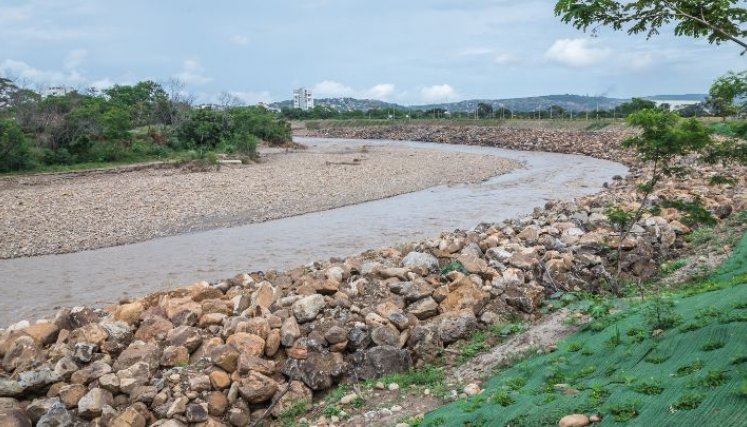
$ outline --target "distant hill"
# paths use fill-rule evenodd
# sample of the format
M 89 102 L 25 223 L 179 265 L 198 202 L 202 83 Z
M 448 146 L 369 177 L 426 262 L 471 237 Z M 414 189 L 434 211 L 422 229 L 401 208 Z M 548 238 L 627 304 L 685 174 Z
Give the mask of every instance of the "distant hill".
M 534 111 L 538 109 L 545 110 L 554 105 L 569 111 L 592 111 L 598 108 L 604 110 L 613 108 L 629 100 L 621 99 L 603 97 L 597 97 L 565 94 L 567 95 L 554 95 L 531 97 L 503 99 L 490 100 L 484 99 L 475 99 L 449 103 L 431 104 L 409 107 L 411 108 L 425 110 L 436 108 L 442 108 L 451 112 L 475 112 L 479 103 L 483 103 L 490 104 L 495 111 L 502 107 L 517 112 L 525 112 Z
M 682 94 L 678 95 L 659 95 L 651 96 L 644 98 L 654 101 L 693 101 L 700 102 L 705 101 L 708 95 L 704 94 Z
M 452 112 L 475 112 L 479 103 L 485 103 L 491 105 L 496 112 L 502 107 L 517 112 L 528 112 L 538 110 L 546 110 L 552 106 L 558 106 L 568 111 L 580 112 L 611 109 L 630 100 L 600 96 L 588 96 L 565 94 L 563 95 L 551 95 L 532 97 L 501 99 L 476 99 L 454 102 L 407 106 L 377 100 L 348 98 L 323 98 L 315 100 L 315 105 L 329 107 L 338 111 L 351 111 L 355 110 L 366 111 L 373 109 L 387 109 L 394 108 L 402 110 L 410 109 L 415 110 L 427 110 L 439 108 Z M 701 94 L 682 94 L 680 95 L 657 95 L 644 98 L 656 101 L 703 101 L 707 95 Z M 270 104 L 271 106 L 279 108 L 292 108 L 292 101 L 287 100 Z
M 367 99 L 358 99 L 346 97 L 347 98 L 325 98 L 315 99 L 314 102 L 316 106 L 320 106 L 329 107 L 340 112 L 360 110 L 361 111 L 366 111 L 374 109 L 389 109 L 393 108 L 400 109 L 406 109 L 409 107 L 377 100 Z M 292 100 L 286 100 L 270 104 L 270 106 L 278 108 L 292 108 Z

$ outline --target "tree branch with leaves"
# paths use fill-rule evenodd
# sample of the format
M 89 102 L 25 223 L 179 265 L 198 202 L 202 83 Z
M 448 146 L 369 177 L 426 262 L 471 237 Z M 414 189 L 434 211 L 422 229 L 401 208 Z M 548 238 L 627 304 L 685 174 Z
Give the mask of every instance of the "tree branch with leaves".
M 727 42 L 735 43 L 742 48 L 742 54 L 747 53 L 747 11 L 742 0 L 647 0 L 625 1 L 601 0 L 558 0 L 555 7 L 555 13 L 565 23 L 569 23 L 578 29 L 586 31 L 590 29 L 595 34 L 601 26 L 605 26 L 617 31 L 625 30 L 629 34 L 645 33 L 649 38 L 659 34 L 661 29 L 670 24 L 674 24 L 674 35 L 695 38 L 706 37 L 709 43 L 716 44 Z

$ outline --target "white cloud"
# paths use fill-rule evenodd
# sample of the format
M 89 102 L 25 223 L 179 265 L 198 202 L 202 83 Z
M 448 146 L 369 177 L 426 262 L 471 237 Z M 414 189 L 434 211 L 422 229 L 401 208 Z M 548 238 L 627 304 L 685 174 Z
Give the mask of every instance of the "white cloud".
M 57 84 L 76 85 L 82 83 L 85 79 L 75 70 L 71 70 L 67 73 L 60 71 L 38 69 L 22 61 L 18 61 L 11 59 L 7 59 L 0 62 L 0 75 L 3 75 L 18 79 L 21 81 L 25 80 L 39 84 Z
M 448 84 L 442 84 L 440 85 L 435 85 L 427 87 L 421 89 L 421 96 L 424 102 L 435 102 L 450 101 L 458 99 L 459 95 L 455 89 Z
M 378 84 L 369 89 L 365 93 L 365 98 L 375 99 L 380 100 L 388 100 L 395 92 L 395 85 L 388 83 L 381 83 L 383 84 Z
M 230 91 L 229 94 L 237 98 L 242 101 L 242 103 L 249 105 L 253 105 L 260 102 L 269 103 L 272 99 L 271 94 L 267 91 L 256 92 L 250 91 Z
M 103 79 L 95 81 L 90 84 L 90 86 L 98 91 L 102 91 L 106 89 L 111 88 L 115 83 L 107 77 Z
M 463 49 L 459 52 L 459 55 L 464 56 L 479 56 L 492 54 L 494 51 L 494 49 L 486 47 L 471 47 Z
M 325 80 L 314 85 L 312 89 L 314 96 L 318 98 L 329 97 L 333 98 L 338 97 L 351 97 L 355 96 L 355 90 L 350 87 L 338 82 L 329 80 Z
M 383 83 L 377 84 L 367 89 L 357 90 L 349 86 L 339 82 L 329 80 L 325 80 L 313 86 L 312 91 L 316 98 L 329 98 L 350 97 L 362 99 L 373 99 L 385 101 L 389 100 L 396 95 L 396 88 L 394 84 L 388 83 Z
M 213 79 L 204 74 L 204 67 L 198 62 L 196 60 L 188 59 L 183 62 L 182 71 L 174 75 L 174 77 L 188 84 L 201 85 L 211 82 Z
M 230 39 L 230 42 L 238 46 L 244 46 L 248 45 L 250 41 L 248 37 L 242 35 L 236 34 L 237 35 L 233 35 Z
M 608 59 L 612 52 L 608 49 L 595 47 L 591 44 L 589 39 L 578 38 L 576 39 L 558 39 L 553 44 L 545 53 L 545 58 L 569 67 L 588 67 L 602 62 Z
M 501 65 L 508 65 L 515 64 L 519 62 L 518 58 L 514 55 L 509 53 L 501 53 L 496 56 L 494 60 L 495 63 Z
M 654 57 L 649 53 L 635 53 L 625 56 L 627 67 L 633 71 L 641 71 L 650 68 L 654 63 Z

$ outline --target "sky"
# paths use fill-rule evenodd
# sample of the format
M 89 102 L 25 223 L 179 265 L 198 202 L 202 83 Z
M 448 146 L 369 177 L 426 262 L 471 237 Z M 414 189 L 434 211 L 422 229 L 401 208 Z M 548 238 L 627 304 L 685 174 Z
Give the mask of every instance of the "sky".
M 376 99 L 410 105 L 472 99 L 493 99 L 558 94 L 600 95 L 622 98 L 660 94 L 706 93 L 713 80 L 727 71 L 746 69 L 747 59 L 736 45 L 709 45 L 705 40 L 674 36 L 670 28 L 650 40 L 603 28 L 595 38 L 562 22 L 553 14 L 553 0 L 274 0 L 270 1 L 188 0 L 0 0 L 0 74 L 37 89 L 54 85 L 105 88 L 115 84 L 131 84 L 147 79 L 162 82 L 178 78 L 200 102 L 215 102 L 224 91 L 249 104 L 290 99 L 294 87 L 311 87 L 316 98 L 345 96 Z

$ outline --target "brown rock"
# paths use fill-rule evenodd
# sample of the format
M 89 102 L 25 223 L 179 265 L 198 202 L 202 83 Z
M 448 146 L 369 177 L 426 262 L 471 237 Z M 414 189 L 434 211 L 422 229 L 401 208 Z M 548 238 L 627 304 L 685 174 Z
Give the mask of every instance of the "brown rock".
M 228 372 L 234 372 L 236 369 L 239 356 L 239 351 L 233 346 L 229 344 L 225 345 L 219 345 L 210 350 L 210 358 L 215 366 L 217 366 Z
M 217 417 L 221 417 L 226 411 L 228 406 L 228 401 L 226 397 L 223 393 L 219 392 L 212 392 L 208 394 L 207 399 L 207 407 L 209 415 Z
M 113 419 L 111 423 L 111 427 L 145 427 L 147 421 L 143 414 L 139 411 L 133 407 L 129 407 L 120 414 Z
M 231 380 L 229 376 L 226 372 L 215 370 L 209 374 L 210 382 L 214 389 L 221 390 L 226 388 L 231 385 Z
M 32 337 L 37 344 L 44 346 L 54 343 L 59 332 L 59 328 L 53 323 L 38 323 L 22 330 L 31 337 Z
M 567 415 L 560 419 L 559 424 L 558 422 L 559 427 L 585 427 L 591 424 L 590 419 L 586 415 L 580 414 L 573 414 L 571 415 Z
M 189 352 L 187 348 L 182 346 L 167 346 L 163 351 L 160 361 L 160 365 L 166 367 L 186 366 L 189 362 Z
M 102 361 L 95 361 L 89 365 L 73 373 L 70 381 L 74 384 L 82 384 L 84 385 L 89 383 L 108 373 L 112 372 L 112 367 Z
M 74 345 L 78 343 L 89 343 L 101 346 L 106 341 L 109 336 L 108 332 L 101 326 L 95 323 L 90 323 L 72 331 L 69 336 L 68 339 L 69 344 Z
M 179 326 L 168 332 L 166 338 L 166 344 L 173 346 L 183 346 L 191 353 L 197 349 L 202 342 L 202 337 L 199 329 L 191 326 Z
M 268 335 L 266 342 L 265 353 L 266 357 L 274 357 L 278 350 L 280 346 L 281 342 L 281 334 L 279 329 L 272 329 Z
M 271 376 L 275 374 L 277 368 L 275 362 L 259 357 L 247 354 L 240 354 L 238 361 L 238 372 L 243 375 L 251 371 L 255 371 L 267 376 Z
M 232 335 L 226 340 L 226 344 L 227 344 L 235 348 L 239 353 L 257 356 L 261 356 L 264 352 L 265 344 L 265 340 L 258 336 L 253 334 L 240 332 Z
M 61 401 L 67 408 L 71 408 L 76 407 L 81 399 L 88 391 L 88 390 L 84 385 L 80 384 L 73 384 L 62 387 L 59 391 L 59 397 Z
M 280 330 L 281 342 L 282 345 L 287 347 L 292 346 L 295 341 L 301 334 L 300 328 L 294 316 L 290 316 L 284 321 Z
M 437 315 L 439 311 L 439 307 L 435 300 L 431 297 L 427 297 L 413 303 L 408 306 L 407 311 L 419 319 L 424 320 Z
M 272 379 L 257 372 L 252 371 L 238 382 L 239 392 L 244 399 L 249 403 L 262 403 L 268 401 L 275 393 L 278 389 L 277 383 Z
M 456 279 L 449 286 L 449 292 L 446 298 L 440 305 L 440 312 L 456 311 L 464 309 L 470 309 L 476 314 L 482 309 L 490 297 L 467 277 L 461 274 L 457 273 Z
M 138 301 L 134 302 L 120 305 L 115 309 L 114 314 L 114 318 L 117 320 L 122 321 L 131 325 L 136 325 L 139 323 L 141 315 L 144 313 L 145 308 L 142 302 Z
M 164 340 L 169 332 L 175 327 L 170 321 L 158 316 L 153 315 L 145 318 L 141 323 L 135 335 L 135 339 L 147 342 L 155 341 L 160 342 Z

